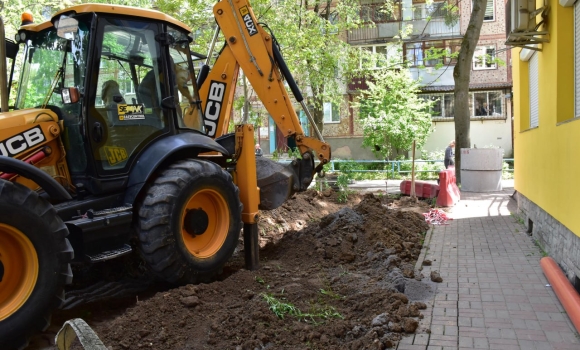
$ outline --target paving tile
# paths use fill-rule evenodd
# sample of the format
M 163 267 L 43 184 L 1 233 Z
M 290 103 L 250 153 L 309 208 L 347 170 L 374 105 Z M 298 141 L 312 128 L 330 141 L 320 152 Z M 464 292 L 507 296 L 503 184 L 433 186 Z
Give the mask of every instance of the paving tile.
M 543 331 L 523 329 L 516 329 L 515 332 L 518 339 L 525 340 L 543 341 L 547 341 L 547 337 L 545 335 Z
M 547 331 L 566 331 L 570 329 L 570 328 L 567 322 L 563 321 L 540 321 L 538 322 L 540 329 Z
M 489 343 L 487 338 L 474 338 L 474 348 L 477 349 L 489 349 Z
M 578 344 L 574 344 L 563 342 L 558 342 L 554 343 L 551 343 L 551 345 L 555 348 L 553 349 L 564 350 L 577 350 L 579 349 L 579 345 Z
M 414 338 L 413 345 L 420 345 L 427 346 L 429 342 L 429 335 L 425 334 L 416 334 Z
M 460 338 L 459 336 L 459 348 L 466 348 L 473 349 L 473 339 L 475 338 L 469 337 L 465 337 L 461 336 Z
M 534 342 L 535 349 L 538 350 L 559 350 L 555 348 L 554 348 L 550 342 Z
M 456 349 L 458 343 L 457 339 L 453 340 L 446 340 L 430 339 L 429 346 L 441 346 L 447 349 L 447 347 L 455 347 Z
M 444 335 L 457 337 L 458 335 L 458 327 L 456 326 L 444 326 Z
M 412 335 L 410 336 L 406 336 L 402 337 L 399 341 L 399 344 L 413 344 L 414 339 L 416 335 Z
M 399 344 L 396 349 L 399 350 L 426 350 L 426 348 L 424 345 L 420 345 L 404 344 L 399 343 Z

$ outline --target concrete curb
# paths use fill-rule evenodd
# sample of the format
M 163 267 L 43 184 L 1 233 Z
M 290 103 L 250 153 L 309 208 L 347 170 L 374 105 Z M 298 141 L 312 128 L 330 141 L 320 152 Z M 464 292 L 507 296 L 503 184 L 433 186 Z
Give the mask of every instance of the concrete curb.
M 415 270 L 422 270 L 422 265 L 428 250 L 433 232 L 436 226 L 431 224 L 429 229 L 426 234 L 425 237 L 421 251 L 415 266 Z

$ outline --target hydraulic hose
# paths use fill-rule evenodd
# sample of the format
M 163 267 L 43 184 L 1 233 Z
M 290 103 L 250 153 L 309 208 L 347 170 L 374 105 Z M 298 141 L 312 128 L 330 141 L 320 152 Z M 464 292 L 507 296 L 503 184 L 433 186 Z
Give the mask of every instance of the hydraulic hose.
M 295 97 L 298 102 L 303 102 L 303 97 L 300 90 L 297 85 L 281 54 L 276 44 L 273 44 L 272 47 L 274 55 L 274 58 L 282 74 L 286 80 Z
M 304 102 L 304 99 L 299 88 L 296 83 L 281 54 L 276 43 L 273 43 L 272 48 L 274 56 L 274 59 L 278 66 L 283 76 L 286 80 L 293 94 L 296 99 L 302 106 L 304 111 L 312 126 L 313 130 L 316 135 L 318 139 L 324 142 L 322 135 L 315 123 L 314 119 L 309 110 Z

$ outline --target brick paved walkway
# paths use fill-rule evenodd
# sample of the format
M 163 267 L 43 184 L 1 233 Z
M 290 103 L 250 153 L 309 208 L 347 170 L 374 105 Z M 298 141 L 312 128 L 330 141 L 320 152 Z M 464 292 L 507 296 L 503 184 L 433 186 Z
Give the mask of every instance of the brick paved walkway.
M 493 194 L 462 192 L 460 202 L 449 210 L 454 219 L 449 225 L 437 226 L 426 236 L 425 246 L 418 263 L 419 267 L 424 259 L 432 260 L 432 266 L 423 266 L 423 275 L 428 277 L 431 271 L 439 271 L 444 281 L 436 286 L 437 290 L 427 309 L 423 313 L 425 317 L 421 323 L 421 328 L 430 329 L 430 334 L 418 334 L 402 339 L 397 350 L 482 349 L 498 349 L 502 350 L 521 349 L 529 350 L 552 349 L 557 350 L 580 349 L 580 338 L 547 281 L 539 264 L 542 254 L 516 216 L 516 202 L 510 196 L 514 193 L 514 188 L 505 188 L 502 192 Z

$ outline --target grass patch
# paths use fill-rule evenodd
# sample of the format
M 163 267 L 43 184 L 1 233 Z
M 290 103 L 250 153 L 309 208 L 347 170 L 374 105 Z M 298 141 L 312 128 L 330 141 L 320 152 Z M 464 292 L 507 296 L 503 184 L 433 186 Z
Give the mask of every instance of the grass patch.
M 326 290 L 327 289 L 320 289 L 320 293 L 326 296 L 328 296 L 334 299 L 338 299 L 337 300 L 344 298 L 330 289 Z
M 278 318 L 283 319 L 287 316 L 294 317 L 301 321 L 303 321 L 318 325 L 331 318 L 334 318 L 345 319 L 341 314 L 337 312 L 335 308 L 331 306 L 313 306 L 309 312 L 303 312 L 291 303 L 281 301 L 271 294 L 262 293 L 261 295 L 269 306 L 269 308 Z
M 517 222 L 522 225 L 524 225 L 524 220 L 519 214 L 511 213 L 510 214 L 515 220 Z
M 539 240 L 534 240 L 534 243 L 540 250 L 542 257 L 546 257 L 549 256 L 548 254 L 540 243 Z

